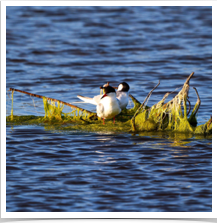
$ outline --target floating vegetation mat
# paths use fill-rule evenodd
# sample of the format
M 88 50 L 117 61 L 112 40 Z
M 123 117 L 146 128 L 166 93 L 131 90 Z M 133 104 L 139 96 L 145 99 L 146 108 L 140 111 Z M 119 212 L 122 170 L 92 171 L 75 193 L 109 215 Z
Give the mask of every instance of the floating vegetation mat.
M 194 134 L 211 135 L 212 133 L 212 118 L 202 125 L 197 126 L 197 120 L 196 115 L 199 109 L 201 102 L 196 88 L 194 88 L 198 99 L 192 110 L 190 101 L 188 100 L 189 82 L 194 74 L 192 72 L 185 82 L 181 90 L 173 99 L 166 103 L 164 102 L 170 93 L 165 94 L 161 101 L 151 107 L 147 107 L 147 102 L 151 96 L 152 92 L 157 88 L 160 83 L 153 89 L 149 93 L 142 104 L 131 95 L 130 96 L 134 104 L 134 107 L 130 109 L 124 109 L 116 118 L 115 125 L 111 120 L 107 120 L 104 126 L 101 119 L 97 117 L 96 113 L 86 110 L 62 101 L 34 94 L 11 88 L 12 94 L 12 104 L 11 115 L 6 117 L 7 125 L 24 125 L 22 124 L 54 126 L 59 129 L 66 130 L 78 130 L 92 132 L 124 132 L 128 133 L 131 132 L 135 133 L 148 132 L 177 132 Z M 45 113 L 44 117 L 40 116 L 15 116 L 13 113 L 13 97 L 14 91 L 16 91 L 43 99 L 44 109 Z M 62 112 L 65 105 L 72 108 L 71 112 L 66 113 Z

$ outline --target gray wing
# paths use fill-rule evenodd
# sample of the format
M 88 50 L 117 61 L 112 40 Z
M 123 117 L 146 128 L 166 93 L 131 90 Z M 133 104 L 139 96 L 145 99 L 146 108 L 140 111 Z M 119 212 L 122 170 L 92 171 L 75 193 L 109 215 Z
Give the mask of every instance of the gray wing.
M 87 103 L 90 103 L 96 105 L 100 103 L 100 98 L 101 100 L 102 95 L 98 95 L 93 97 L 94 98 L 84 97 L 86 96 L 77 95 L 77 97 Z
M 93 100 L 97 106 L 98 103 L 99 105 L 102 95 L 98 95 L 93 97 Z

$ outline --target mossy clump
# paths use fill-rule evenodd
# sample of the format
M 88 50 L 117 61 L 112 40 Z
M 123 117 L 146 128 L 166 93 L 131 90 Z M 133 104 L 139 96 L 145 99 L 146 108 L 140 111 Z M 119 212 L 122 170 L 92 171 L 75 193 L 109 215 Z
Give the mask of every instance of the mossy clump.
M 136 120 L 136 123 L 135 123 L 137 131 L 153 131 L 157 130 L 158 126 L 158 124 L 152 119 L 144 120 L 144 117 L 140 117 L 142 116 L 141 114 L 139 115 L 138 116 Z
M 194 133 L 197 134 L 204 134 L 208 135 L 212 134 L 212 116 L 209 121 L 208 121 L 204 124 L 200 125 L 196 127 Z
M 161 131 L 168 131 L 188 133 L 203 134 L 212 134 L 212 120 L 205 124 L 197 127 L 197 122 L 196 115 L 198 110 L 200 106 L 200 99 L 196 88 L 194 88 L 198 97 L 198 99 L 189 117 L 190 109 L 187 112 L 187 106 L 189 86 L 189 82 L 194 73 L 192 73 L 188 78 L 184 84 L 180 92 L 170 101 L 165 104 L 164 101 L 168 97 L 169 93 L 165 94 L 165 95 L 161 101 L 154 105 L 150 108 L 145 107 L 139 108 L 139 109 L 134 116 L 131 121 L 132 127 L 132 132 L 149 131 L 154 131 L 152 130 Z

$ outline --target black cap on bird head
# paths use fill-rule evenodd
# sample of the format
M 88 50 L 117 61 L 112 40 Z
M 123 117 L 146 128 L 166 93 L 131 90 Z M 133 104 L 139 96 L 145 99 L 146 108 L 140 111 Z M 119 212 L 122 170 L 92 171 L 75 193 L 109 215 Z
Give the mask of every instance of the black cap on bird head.
M 130 88 L 128 84 L 125 82 L 121 82 L 123 83 L 120 83 L 118 87 L 118 91 L 121 91 L 128 92 Z
M 101 99 L 108 95 L 108 94 L 114 92 L 112 93 L 116 93 L 116 92 L 114 88 L 110 86 L 105 86 L 107 87 L 99 87 L 104 90 L 104 93 Z

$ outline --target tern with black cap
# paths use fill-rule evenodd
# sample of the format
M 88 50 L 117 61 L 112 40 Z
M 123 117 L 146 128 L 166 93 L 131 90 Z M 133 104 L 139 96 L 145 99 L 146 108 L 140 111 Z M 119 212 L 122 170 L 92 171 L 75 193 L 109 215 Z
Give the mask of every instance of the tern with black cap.
M 116 93 L 114 88 L 110 86 L 103 86 L 104 94 L 103 95 L 99 95 L 92 98 L 82 96 L 78 95 L 77 97 L 82 100 L 89 103 L 96 105 L 98 106 L 96 108 L 97 112 L 97 116 L 103 119 L 103 125 L 104 123 L 104 119 L 112 119 L 112 117 L 115 123 L 115 116 L 119 114 L 121 112 L 120 103 L 116 97 Z
M 126 82 L 121 82 L 123 83 L 120 83 L 117 89 L 116 96 L 120 103 L 121 110 L 122 109 L 123 109 L 127 107 L 129 100 L 129 91 L 130 87 L 129 86 Z

